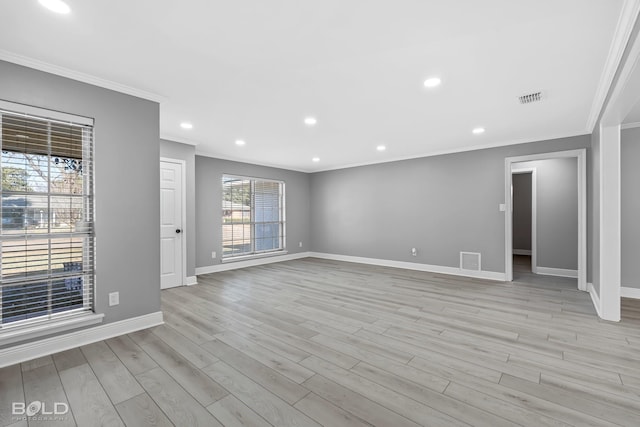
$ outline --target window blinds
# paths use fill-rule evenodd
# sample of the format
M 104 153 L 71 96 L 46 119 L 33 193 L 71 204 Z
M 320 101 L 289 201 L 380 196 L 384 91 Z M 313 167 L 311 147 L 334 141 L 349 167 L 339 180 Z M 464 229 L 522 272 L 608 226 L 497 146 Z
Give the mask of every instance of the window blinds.
M 283 250 L 285 246 L 285 236 L 284 183 L 280 181 L 222 175 L 222 222 L 223 258 L 228 258 L 251 255 Z
M 75 122 L 73 116 L 43 110 L 41 115 L 33 114 L 34 108 L 18 106 L 14 109 L 5 108 L 5 102 L 0 107 L 0 169 L 2 173 L 0 244 L 0 330 L 37 322 L 45 322 L 67 315 L 93 311 L 94 281 L 93 182 L 93 122 L 81 117 Z

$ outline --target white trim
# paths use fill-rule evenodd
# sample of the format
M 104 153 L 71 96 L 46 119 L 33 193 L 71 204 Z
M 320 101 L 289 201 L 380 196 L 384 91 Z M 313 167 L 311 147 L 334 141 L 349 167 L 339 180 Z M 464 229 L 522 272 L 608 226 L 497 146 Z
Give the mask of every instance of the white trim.
M 468 146 L 463 147 L 431 151 L 409 156 L 405 156 L 391 157 L 384 160 L 367 162 L 351 163 L 351 164 L 306 171 L 311 173 L 350 168 L 378 164 L 429 157 L 467 152 L 529 143 L 580 136 L 586 134 L 585 130 L 581 129 L 574 131 L 548 135 L 543 135 L 527 138 L 513 139 L 480 145 Z
M 620 135 L 621 122 L 638 102 L 640 91 L 640 35 L 634 27 L 627 42 L 624 62 L 619 65 L 615 82 L 611 87 L 602 110 L 598 129 L 600 153 L 599 165 L 600 175 L 599 183 L 594 183 L 600 190 L 600 208 L 599 234 L 600 240 L 599 255 L 599 284 L 602 319 L 620 321 L 621 274 L 620 267 L 621 260 L 620 245 L 621 240 L 620 217 Z M 636 20 L 640 7 L 640 0 L 628 0 L 625 4 L 625 9 L 633 12 L 633 20 Z
M 578 289 L 582 291 L 587 291 L 587 245 L 588 243 L 587 236 L 587 161 L 586 150 L 584 148 L 578 156 L 577 161 L 578 202 L 578 228 Z
M 59 122 L 68 123 L 72 123 L 77 125 L 94 126 L 94 119 L 89 117 L 82 116 L 34 106 L 14 102 L 5 100 L 0 100 L 0 110 L 21 114 L 28 116 L 33 116 Z
M 640 8 L 640 0 L 625 0 L 615 30 L 614 38 L 611 44 L 607 57 L 593 101 L 586 125 L 586 129 L 588 133 L 592 133 L 602 110 L 607 96 L 619 67 L 628 42 L 633 30 Z
M 617 75 L 615 83 L 610 90 L 603 109 L 600 120 L 600 125 L 605 127 L 612 126 L 619 126 L 638 102 L 640 91 L 640 33 L 634 33 L 630 34 L 636 38 L 629 37 L 626 48 L 626 57 L 617 70 Z M 637 6 L 636 15 L 640 9 L 640 6 Z M 640 2 L 640 0 L 627 0 L 629 1 Z
M 196 275 L 201 275 L 224 271 L 239 269 L 248 267 L 287 261 L 310 257 L 310 252 L 302 252 L 300 253 L 290 254 L 275 256 L 265 257 L 243 261 L 231 262 L 203 267 L 196 267 Z
M 530 256 L 532 255 L 532 251 L 531 250 L 519 249 L 513 249 L 513 255 L 517 255 Z
M 621 297 L 628 298 L 636 299 L 640 299 L 640 288 L 622 287 L 621 288 Z
M 6 327 L 0 331 L 0 345 L 5 345 L 37 338 L 42 336 L 56 334 L 72 329 L 90 326 L 102 322 L 104 314 L 83 313 L 67 316 L 55 321 L 44 321 L 33 324 L 29 324 L 21 327 Z
M 45 72 L 111 90 L 159 103 L 165 102 L 166 98 L 160 95 L 108 80 L 70 69 L 31 58 L 8 51 L 0 49 L 0 59 L 8 62 Z
M 552 276 L 563 277 L 574 278 L 578 278 L 578 270 L 544 267 L 538 266 L 537 269 L 536 274 Z
M 592 302 L 597 313 L 600 318 L 603 318 L 602 314 L 601 305 L 600 299 L 592 283 L 587 283 L 587 290 L 591 296 Z
M 487 144 L 464 147 L 423 152 L 422 153 L 408 156 L 389 157 L 384 160 L 352 163 L 345 165 L 314 169 L 308 168 L 296 168 L 285 165 L 251 160 L 251 164 L 307 173 L 314 173 L 334 170 L 338 170 L 371 165 L 382 164 L 399 161 L 431 157 L 450 154 L 461 153 L 480 150 L 544 141 L 586 135 L 585 129 L 579 129 L 574 131 L 548 135 L 544 135 L 528 138 L 514 139 Z M 206 147 L 202 147 L 196 142 L 179 138 L 175 141 L 191 145 L 196 145 L 196 155 L 200 156 L 245 163 L 250 162 L 245 158 L 225 155 L 221 153 L 215 153 L 207 150 Z M 167 134 L 162 139 L 171 139 L 172 137 Z
M 631 123 L 622 123 L 621 126 L 621 130 L 625 130 L 629 129 L 638 128 L 640 127 L 640 122 L 633 122 Z
M 83 330 L 73 332 L 0 350 L 0 368 L 78 347 L 125 334 L 163 324 L 163 316 L 161 311 L 156 312 Z
M 537 168 L 533 167 L 527 168 L 518 168 L 517 163 L 515 167 L 512 164 L 512 174 L 525 173 L 531 173 L 531 198 L 532 196 L 531 205 L 531 249 L 530 253 L 531 257 L 531 272 L 535 274 L 537 273 Z M 513 254 L 517 254 L 514 250 Z
M 194 146 L 194 147 L 198 145 L 198 142 L 183 136 L 180 136 L 161 131 L 160 132 L 160 139 L 163 140 L 170 142 L 174 142 L 181 143 L 187 145 Z
M 306 173 L 310 173 L 317 172 L 314 170 L 290 167 L 286 165 L 267 162 L 239 157 L 240 156 L 231 156 L 220 153 L 215 153 L 208 150 L 197 143 L 193 141 L 186 140 L 183 138 L 179 138 L 176 142 L 181 142 L 186 144 L 195 145 L 195 155 L 198 156 L 230 161 L 258 166 L 264 166 L 273 168 Z
M 587 210 L 586 163 L 586 149 L 577 149 L 564 151 L 541 153 L 537 154 L 505 158 L 505 185 L 504 189 L 505 209 L 505 281 L 513 281 L 512 226 L 512 200 L 511 196 L 512 176 L 512 163 L 538 160 L 577 157 L 578 201 L 578 290 L 587 291 L 586 278 L 587 256 L 587 227 L 586 214 Z
M 318 258 L 331 260 L 373 265 L 413 270 L 460 276 L 499 281 L 504 281 L 505 277 L 504 273 L 485 271 L 466 270 L 455 267 L 440 266 L 409 262 L 351 256 L 325 253 L 310 252 L 308 256 Z
M 251 260 L 272 257 L 277 257 L 287 255 L 289 251 L 282 249 L 284 250 L 276 250 L 264 252 L 253 253 L 244 255 L 240 255 L 223 258 L 220 259 L 220 264 L 246 261 Z
M 181 165 L 181 179 L 182 183 L 181 196 L 181 207 L 182 223 L 180 227 L 183 236 L 182 239 L 182 276 L 181 280 L 184 287 L 189 285 L 186 271 L 187 265 L 187 231 L 188 227 L 186 226 L 187 220 L 186 205 L 187 207 L 186 198 L 186 161 L 181 159 L 177 159 L 164 157 L 160 157 L 160 162 L 179 164 Z
M 197 276 L 189 276 L 187 277 L 186 278 L 185 284 L 186 286 L 190 286 L 197 285 L 198 284 L 197 280 Z

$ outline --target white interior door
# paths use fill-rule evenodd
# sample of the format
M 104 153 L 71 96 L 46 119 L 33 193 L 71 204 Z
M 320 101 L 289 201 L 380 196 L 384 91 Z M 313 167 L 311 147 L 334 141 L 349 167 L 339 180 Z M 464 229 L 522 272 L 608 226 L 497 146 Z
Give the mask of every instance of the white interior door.
M 182 164 L 165 161 L 160 161 L 160 197 L 161 211 L 160 215 L 161 225 L 161 289 L 173 287 L 182 285 L 183 278 L 182 247 L 183 243 L 182 220 Z

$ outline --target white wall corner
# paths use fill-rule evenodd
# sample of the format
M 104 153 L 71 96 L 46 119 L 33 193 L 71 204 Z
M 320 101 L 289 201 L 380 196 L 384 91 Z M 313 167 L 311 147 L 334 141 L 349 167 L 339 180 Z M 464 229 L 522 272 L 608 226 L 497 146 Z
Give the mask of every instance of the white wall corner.
M 198 284 L 197 280 L 197 276 L 187 276 L 185 280 L 185 286 L 191 286 L 196 285 Z
M 7 348 L 0 350 L 0 368 L 12 365 L 89 344 L 162 324 L 164 324 L 162 311 L 156 312 L 136 317 L 56 336 Z

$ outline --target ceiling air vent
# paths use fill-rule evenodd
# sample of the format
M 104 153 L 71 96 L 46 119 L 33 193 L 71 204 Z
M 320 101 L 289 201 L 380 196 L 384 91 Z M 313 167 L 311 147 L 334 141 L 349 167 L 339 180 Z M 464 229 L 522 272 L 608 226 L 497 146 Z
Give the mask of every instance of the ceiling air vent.
M 518 97 L 519 101 L 522 104 L 527 104 L 540 101 L 542 97 L 542 92 L 537 92 L 528 94 L 524 95 Z

